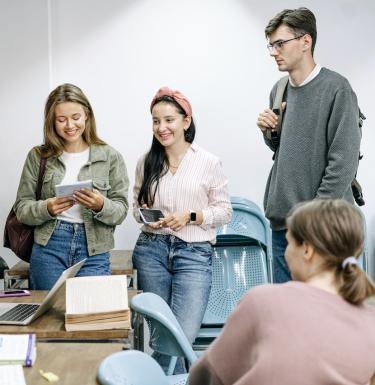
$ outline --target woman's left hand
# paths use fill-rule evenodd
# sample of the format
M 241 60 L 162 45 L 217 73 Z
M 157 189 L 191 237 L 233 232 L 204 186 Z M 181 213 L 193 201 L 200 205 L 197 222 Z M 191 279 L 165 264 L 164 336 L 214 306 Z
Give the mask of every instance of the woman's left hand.
M 91 190 L 87 189 L 81 189 L 80 191 L 76 191 L 73 196 L 75 201 L 83 206 L 92 210 L 96 212 L 98 212 L 102 210 L 104 203 L 104 198 L 103 196 L 99 191 L 95 189 Z
M 177 212 L 170 215 L 161 221 L 160 222 L 162 223 L 162 227 L 168 227 L 172 229 L 174 231 L 178 231 L 182 229 L 190 220 L 190 214 L 189 210 L 184 212 Z

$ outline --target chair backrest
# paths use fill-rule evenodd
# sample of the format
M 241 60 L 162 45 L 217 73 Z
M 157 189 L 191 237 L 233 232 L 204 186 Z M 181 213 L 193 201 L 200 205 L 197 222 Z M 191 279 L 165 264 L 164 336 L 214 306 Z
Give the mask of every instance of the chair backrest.
M 359 258 L 359 265 L 362 269 L 364 272 L 369 273 L 368 255 L 368 243 L 367 226 L 365 218 L 363 218 L 364 226 L 364 233 L 365 235 L 363 247 L 363 251 Z
M 97 374 L 98 379 L 101 385 L 147 385 L 151 384 L 156 385 L 168 385 L 169 383 L 168 379 L 159 365 L 153 358 L 145 353 L 135 350 L 128 350 L 114 353 L 104 359 L 99 366 Z
M 250 245 L 246 246 L 214 247 L 212 266 L 213 270 L 212 279 L 212 285 L 208 303 L 202 324 L 205 325 L 220 325 L 224 324 L 229 314 L 233 311 L 244 294 L 251 288 L 258 285 L 264 284 L 269 282 L 265 251 L 260 245 Z
M 231 197 L 231 202 L 233 210 L 233 213 L 231 222 L 219 228 L 217 232 L 217 246 L 224 244 L 232 244 L 236 245 L 245 244 L 249 242 L 256 241 L 260 242 L 264 247 L 266 249 L 267 255 L 271 255 L 272 251 L 270 230 L 268 222 L 259 207 L 254 203 L 244 198 L 236 197 Z
M 254 203 L 244 198 L 232 197 L 231 200 L 233 211 L 232 219 L 230 223 L 218 229 L 217 240 L 214 250 L 212 265 L 213 269 L 212 284 L 209 300 L 203 321 L 203 326 L 224 324 L 228 316 L 234 309 L 245 292 L 255 286 L 272 282 L 272 250 L 269 224 L 258 206 Z
M 160 353 L 172 356 L 181 357 L 186 357 L 191 365 L 197 358 L 197 357 L 175 316 L 166 302 L 159 296 L 153 293 L 142 293 L 135 296 L 131 299 L 131 308 L 136 312 L 142 315 L 148 324 L 150 329 L 150 340 L 149 344 L 152 349 Z

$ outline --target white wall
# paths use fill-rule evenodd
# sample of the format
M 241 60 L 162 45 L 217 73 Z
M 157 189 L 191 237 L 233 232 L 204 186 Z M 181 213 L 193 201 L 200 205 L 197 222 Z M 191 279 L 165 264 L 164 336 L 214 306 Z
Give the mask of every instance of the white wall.
M 212 0 L 109 0 L 103 1 L 73 0 L 0 0 L 0 41 L 2 48 L 0 64 L 0 108 L 2 112 L 1 129 L 3 136 L 3 150 L 0 155 L 5 183 L 1 190 L 0 229 L 15 197 L 20 171 L 28 149 L 42 140 L 42 110 L 49 90 L 64 82 L 71 82 L 80 86 L 91 101 L 97 118 L 99 135 L 122 153 L 126 161 L 132 186 L 137 158 L 148 149 L 151 142 L 150 100 L 159 87 L 165 85 L 179 89 L 190 98 L 198 130 L 197 141 L 204 147 L 220 156 L 229 179 L 231 194 L 247 197 L 261 206 L 266 179 L 272 163 L 271 152 L 267 149 L 255 124 L 258 113 L 268 104 L 269 90 L 280 75 L 267 50 L 263 30 L 269 19 L 281 9 L 307 6 L 316 14 L 318 22 L 318 40 L 315 55 L 317 62 L 341 73 L 349 79 L 358 96 L 360 106 L 368 118 L 364 126 L 362 147 L 365 157 L 360 164 L 359 179 L 363 185 L 367 204 L 364 208 L 372 241 L 375 227 L 375 182 L 371 172 L 375 161 L 375 152 L 370 145 L 375 142 L 375 114 L 372 104 L 371 92 L 375 86 L 373 38 L 374 32 L 375 3 L 371 0 L 291 1 L 282 4 L 278 1 Z M 116 248 L 133 248 L 138 232 L 138 226 L 130 213 L 124 224 L 116 230 Z M 8 250 L 2 248 L 1 253 L 11 265 L 17 261 Z M 50 48 L 48 44 L 48 3 L 50 7 Z
M 0 163 L 1 167 L 0 212 L 0 235 L 2 235 L 6 217 L 14 201 L 21 171 L 27 153 L 32 146 L 42 141 L 43 105 L 49 90 L 48 77 L 47 9 L 45 0 L 22 1 L 18 0 L 8 1 L 0 0 L 0 124 L 1 142 Z M 0 255 L 6 259 L 10 265 L 15 263 L 17 259 L 8 249 L 1 248 Z

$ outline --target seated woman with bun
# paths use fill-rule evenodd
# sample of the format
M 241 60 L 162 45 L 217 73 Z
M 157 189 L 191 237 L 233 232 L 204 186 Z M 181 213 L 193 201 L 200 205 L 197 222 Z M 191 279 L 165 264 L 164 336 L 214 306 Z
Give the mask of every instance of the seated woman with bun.
M 363 218 L 359 210 L 345 200 L 313 200 L 299 205 L 294 209 L 288 219 L 286 259 L 294 281 L 282 284 L 260 286 L 250 290 L 230 317 L 221 334 L 191 369 L 189 380 L 190 385 L 331 385 L 364 385 L 374 381 L 375 365 L 375 308 L 363 302 L 375 293 L 375 285 L 358 265 L 358 258 L 362 251 L 364 241 Z

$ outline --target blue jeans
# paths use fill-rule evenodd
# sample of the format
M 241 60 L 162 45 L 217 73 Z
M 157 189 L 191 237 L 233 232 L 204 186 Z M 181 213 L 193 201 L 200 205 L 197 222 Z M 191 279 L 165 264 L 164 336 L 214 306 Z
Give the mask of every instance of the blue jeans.
M 287 264 L 285 258 L 285 251 L 287 246 L 286 233 L 287 230 L 281 230 L 279 231 L 272 231 L 272 242 L 273 264 L 273 275 L 274 283 L 283 283 L 291 280 L 292 278 Z
M 83 224 L 65 222 L 58 220 L 56 226 L 46 246 L 44 246 L 34 243 L 30 260 L 30 287 L 35 290 L 50 290 L 65 269 L 86 258 L 88 258 L 76 276 L 107 275 L 111 275 L 109 256 L 108 252 L 90 256 L 88 255 L 85 229 Z
M 133 265 L 137 269 L 139 288 L 146 292 L 152 292 L 162 297 L 169 305 L 181 326 L 188 340 L 192 343 L 195 339 L 199 331 L 208 301 L 211 287 L 212 275 L 212 245 L 208 242 L 201 242 L 187 243 L 172 235 L 161 235 L 143 232 L 139 236 L 133 252 Z M 171 357 L 158 353 L 154 353 L 154 357 L 166 372 Z M 179 358 L 174 373 L 178 374 L 186 372 L 183 359 Z

